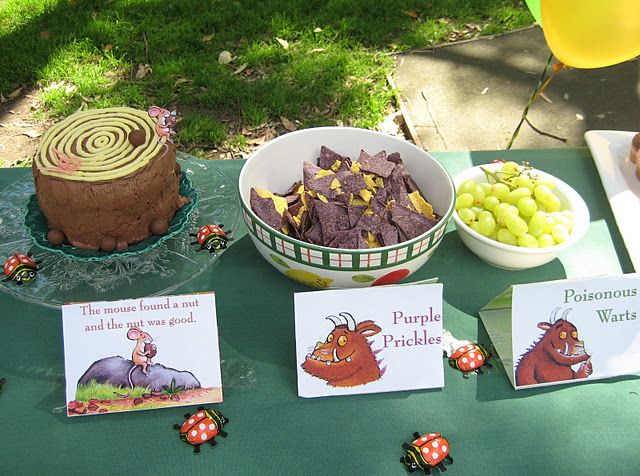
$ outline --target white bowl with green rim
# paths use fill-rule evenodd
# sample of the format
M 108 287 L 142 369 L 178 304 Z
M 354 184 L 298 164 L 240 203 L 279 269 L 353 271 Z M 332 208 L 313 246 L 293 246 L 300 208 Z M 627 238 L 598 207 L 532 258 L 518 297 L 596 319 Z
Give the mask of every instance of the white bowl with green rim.
M 263 145 L 248 158 L 240 173 L 239 188 L 244 219 L 248 227 L 249 235 L 260 254 L 281 273 L 296 281 L 318 289 L 358 287 L 395 283 L 407 277 L 426 263 L 438 246 L 454 210 L 455 192 L 452 178 L 440 163 L 425 151 L 406 141 L 377 132 L 363 129 L 343 127 L 321 127 L 296 131 L 279 137 Z M 406 168 L 428 202 L 432 204 L 435 214 L 441 217 L 438 223 L 429 231 L 407 241 L 391 246 L 359 250 L 324 247 L 300 241 L 270 227 L 253 212 L 250 206 L 250 191 L 253 186 L 282 194 L 294 183 L 302 179 L 303 162 L 307 161 L 315 164 L 323 145 L 356 161 L 362 149 L 371 154 L 384 150 L 389 154 L 398 151 Z

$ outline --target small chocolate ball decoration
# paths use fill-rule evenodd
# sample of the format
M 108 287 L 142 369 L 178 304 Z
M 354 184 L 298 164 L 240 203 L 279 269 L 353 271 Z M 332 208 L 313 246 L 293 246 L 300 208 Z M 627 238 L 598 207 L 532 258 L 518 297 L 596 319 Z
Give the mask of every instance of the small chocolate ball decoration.
M 128 138 L 129 142 L 135 147 L 137 147 L 145 143 L 146 137 L 145 132 L 142 130 L 134 130 L 130 132 L 129 131 Z
M 162 235 L 168 232 L 169 226 L 168 222 L 165 220 L 159 218 L 157 219 L 156 219 L 151 223 L 150 228 L 151 232 L 156 235 Z
M 61 245 L 64 241 L 65 240 L 65 236 L 63 232 L 61 230 L 57 229 L 53 229 L 48 232 L 47 236 L 47 240 L 53 245 L 58 246 L 56 245 Z
M 119 251 L 123 251 L 128 248 L 128 243 L 124 240 L 119 238 L 117 241 L 116 249 Z
M 117 241 L 115 237 L 111 236 L 106 236 L 100 239 L 99 245 L 100 249 L 107 252 L 110 252 L 115 250 L 117 245 Z

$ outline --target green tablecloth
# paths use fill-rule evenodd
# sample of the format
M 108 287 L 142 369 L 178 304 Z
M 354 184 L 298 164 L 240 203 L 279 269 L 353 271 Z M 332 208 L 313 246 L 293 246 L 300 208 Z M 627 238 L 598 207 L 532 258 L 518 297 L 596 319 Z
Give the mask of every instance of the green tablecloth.
M 259 256 L 243 230 L 238 230 L 236 240 L 212 269 L 176 292 L 215 290 L 217 294 L 220 347 L 223 362 L 224 403 L 216 405 L 229 419 L 229 437 L 195 455 L 172 427 L 190 407 L 68 419 L 65 415 L 62 335 L 60 311 L 25 303 L 0 292 L 0 376 L 8 379 L 0 398 L 0 474 L 31 474 L 405 474 L 400 461 L 402 443 L 409 440 L 413 431 L 443 433 L 450 441 L 454 463 L 448 474 L 638 474 L 640 459 L 640 381 L 634 376 L 583 384 L 514 391 L 498 361 L 486 374 L 465 379 L 447 365 L 444 389 L 302 400 L 297 395 L 292 293 L 309 290 L 282 276 Z M 589 151 L 581 149 L 462 153 L 433 153 L 454 174 L 466 167 L 498 158 L 530 162 L 572 184 L 589 204 L 592 224 L 582 243 L 542 268 L 518 272 L 503 271 L 485 264 L 468 251 L 458 238 L 452 222 L 440 248 L 426 265 L 409 280 L 438 276 L 444 284 L 444 325 L 458 337 L 489 341 L 476 314 L 480 307 L 511 284 L 580 276 L 586 272 L 633 272 Z M 13 180 L 29 180 L 29 169 L 7 169 L 0 172 L 0 189 Z M 235 184 L 242 161 L 219 162 L 219 167 Z M 411 372 L 429 371 L 416 366 Z

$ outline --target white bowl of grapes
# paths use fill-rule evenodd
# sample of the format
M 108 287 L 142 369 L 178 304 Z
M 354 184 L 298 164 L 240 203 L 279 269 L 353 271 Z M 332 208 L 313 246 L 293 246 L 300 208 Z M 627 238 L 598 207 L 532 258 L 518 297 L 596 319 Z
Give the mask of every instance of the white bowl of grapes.
M 570 247 L 584 236 L 589 226 L 589 211 L 584 201 L 577 192 L 562 180 L 528 165 L 511 162 L 497 162 L 468 168 L 453 178 L 456 189 L 456 210 L 453 216 L 461 240 L 473 253 L 491 265 L 508 270 L 521 270 L 543 265 L 551 261 L 562 251 Z

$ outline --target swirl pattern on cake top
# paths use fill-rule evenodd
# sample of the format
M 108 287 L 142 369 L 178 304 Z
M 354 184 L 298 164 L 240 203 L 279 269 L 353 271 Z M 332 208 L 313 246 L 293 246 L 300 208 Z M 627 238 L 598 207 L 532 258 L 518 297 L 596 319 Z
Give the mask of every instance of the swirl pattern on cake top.
M 144 111 L 124 107 L 90 110 L 76 113 L 52 127 L 45 133 L 34 158 L 34 163 L 42 174 L 74 181 L 92 182 L 113 180 L 127 176 L 144 167 L 165 150 L 166 139 L 158 136 L 156 132 L 156 122 Z M 129 139 L 129 133 L 135 131 L 144 131 L 144 143 L 135 147 Z

